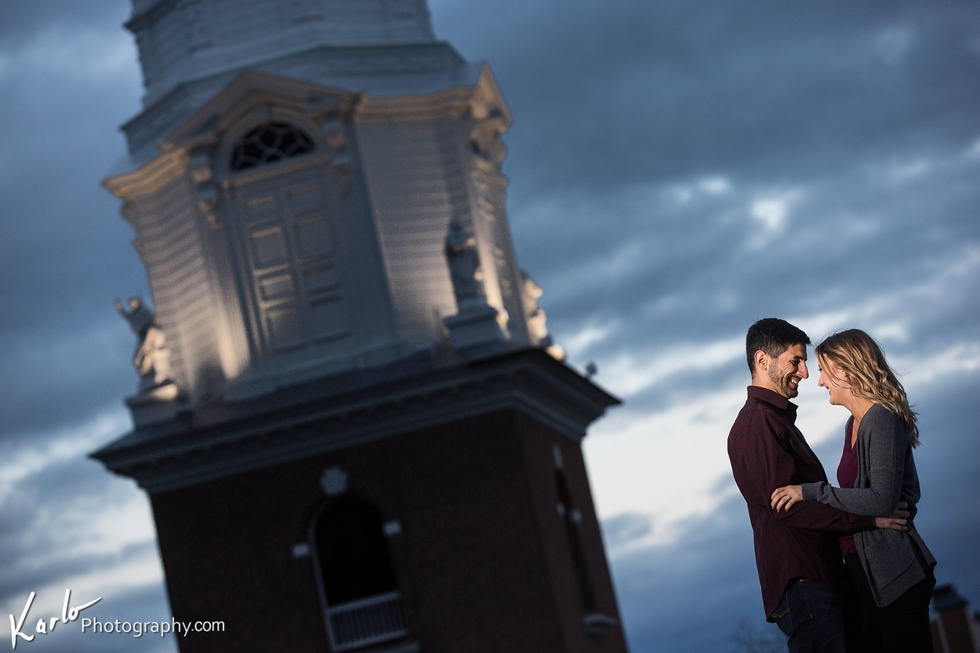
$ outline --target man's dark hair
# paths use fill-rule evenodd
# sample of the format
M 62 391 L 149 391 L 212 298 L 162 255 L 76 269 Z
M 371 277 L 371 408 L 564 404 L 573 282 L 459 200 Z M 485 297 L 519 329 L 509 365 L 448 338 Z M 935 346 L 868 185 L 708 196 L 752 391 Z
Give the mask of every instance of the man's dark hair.
M 772 358 L 776 358 L 790 347 L 799 344 L 808 345 L 812 342 L 805 332 L 784 320 L 777 318 L 765 318 L 758 321 L 749 328 L 746 339 L 746 352 L 749 369 L 754 375 L 754 354 L 760 349 Z

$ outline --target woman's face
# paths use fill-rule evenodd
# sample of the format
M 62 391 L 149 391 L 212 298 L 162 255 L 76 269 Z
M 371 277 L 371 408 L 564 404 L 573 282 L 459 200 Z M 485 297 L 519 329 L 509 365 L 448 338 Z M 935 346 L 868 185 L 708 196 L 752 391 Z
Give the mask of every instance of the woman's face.
M 850 398 L 853 394 L 847 382 L 846 374 L 838 365 L 828 358 L 822 357 L 818 357 L 818 363 L 820 371 L 818 386 L 826 388 L 829 392 L 829 402 L 833 405 L 842 405 L 846 399 Z

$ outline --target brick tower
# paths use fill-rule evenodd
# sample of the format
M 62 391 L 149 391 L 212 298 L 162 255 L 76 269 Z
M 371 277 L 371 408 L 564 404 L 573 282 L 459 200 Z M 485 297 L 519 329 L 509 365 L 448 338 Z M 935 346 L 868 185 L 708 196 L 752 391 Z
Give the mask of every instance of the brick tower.
M 111 470 L 135 479 L 150 495 L 172 611 L 178 621 L 224 620 L 226 631 L 179 638 L 181 651 L 624 652 L 626 648 L 579 443 L 590 423 L 618 401 L 563 363 L 545 328 L 538 287 L 517 265 L 504 208 L 506 180 L 499 173 L 510 115 L 488 66 L 470 64 L 432 33 L 425 0 L 136 0 L 128 27 L 137 37 L 145 84 L 144 110 L 123 126 L 130 150 L 105 182 L 136 232 L 135 245 L 147 269 L 154 309 L 135 298 L 116 306 L 140 339 L 134 361 L 140 376 L 139 391 L 128 399 L 134 431 L 92 454 Z

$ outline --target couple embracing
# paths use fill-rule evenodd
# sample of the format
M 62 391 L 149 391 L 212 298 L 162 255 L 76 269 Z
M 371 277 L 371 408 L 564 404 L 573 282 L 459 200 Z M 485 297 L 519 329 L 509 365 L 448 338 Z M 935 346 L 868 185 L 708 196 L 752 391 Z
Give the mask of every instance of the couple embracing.
M 874 339 L 856 328 L 831 335 L 814 349 L 820 369 L 819 385 L 829 391 L 830 403 L 849 409 L 837 487 L 830 486 L 821 464 L 795 425 L 797 406 L 788 400 L 798 395 L 798 384 L 807 377 L 807 334 L 782 319 L 766 318 L 750 326 L 746 341 L 747 360 L 753 377 L 747 400 L 729 433 L 728 450 L 735 480 L 747 504 L 754 535 L 755 552 L 766 615 L 787 635 L 789 651 L 834 653 L 870 651 L 933 653 L 928 608 L 933 586 L 935 561 L 913 524 L 920 493 L 912 450 L 918 443 L 918 430 L 904 390 Z

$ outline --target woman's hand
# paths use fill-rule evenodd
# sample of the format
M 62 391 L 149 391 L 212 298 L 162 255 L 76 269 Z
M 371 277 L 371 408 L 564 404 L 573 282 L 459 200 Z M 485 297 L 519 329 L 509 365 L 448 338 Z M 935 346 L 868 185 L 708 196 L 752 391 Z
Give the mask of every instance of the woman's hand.
M 794 503 L 803 501 L 801 485 L 789 485 L 775 490 L 771 496 L 771 507 L 778 512 L 782 509 L 788 510 Z

